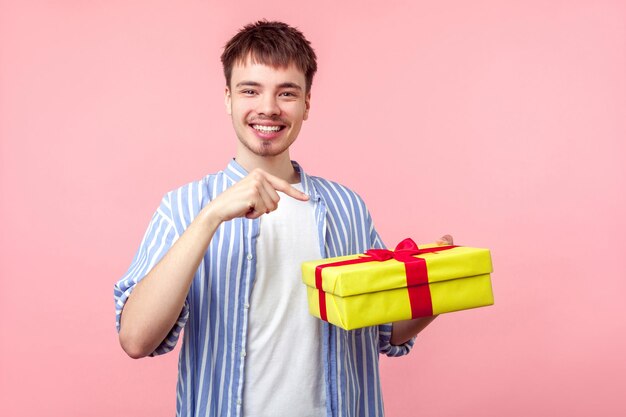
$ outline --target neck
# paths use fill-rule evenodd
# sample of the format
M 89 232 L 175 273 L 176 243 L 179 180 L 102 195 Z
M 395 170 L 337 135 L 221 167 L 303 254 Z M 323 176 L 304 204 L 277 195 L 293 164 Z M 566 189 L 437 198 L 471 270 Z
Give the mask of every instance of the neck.
M 276 156 L 266 156 L 262 157 L 256 155 L 252 156 L 244 155 L 239 151 L 234 159 L 244 168 L 249 172 L 258 168 L 270 174 L 286 181 L 291 184 L 300 182 L 300 177 L 297 171 L 292 166 L 288 151 L 286 151 L 281 154 Z

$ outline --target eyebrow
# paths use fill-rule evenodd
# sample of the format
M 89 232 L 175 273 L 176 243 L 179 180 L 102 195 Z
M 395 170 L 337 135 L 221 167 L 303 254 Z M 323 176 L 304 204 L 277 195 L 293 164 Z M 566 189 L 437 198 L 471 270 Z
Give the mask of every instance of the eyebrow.
M 285 82 L 278 85 L 279 88 L 289 88 L 296 89 L 302 91 L 302 87 L 299 85 L 295 83 L 291 82 Z M 238 87 L 247 86 L 259 87 L 263 86 L 259 83 L 254 81 L 242 81 L 238 83 L 237 83 L 235 87 L 240 88 Z

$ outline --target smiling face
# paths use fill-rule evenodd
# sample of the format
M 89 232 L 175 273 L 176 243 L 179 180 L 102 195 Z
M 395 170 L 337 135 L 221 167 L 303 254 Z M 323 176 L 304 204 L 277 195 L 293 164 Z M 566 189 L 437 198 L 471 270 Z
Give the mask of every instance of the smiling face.
M 253 162 L 259 158 L 289 160 L 289 148 L 299 134 L 303 121 L 307 119 L 310 102 L 310 93 L 305 92 L 305 74 L 292 65 L 286 68 L 277 68 L 252 62 L 249 58 L 245 64 L 238 64 L 233 67 L 230 83 L 226 88 L 225 102 L 227 111 L 231 116 L 234 129 L 239 140 L 236 159 L 244 163 Z

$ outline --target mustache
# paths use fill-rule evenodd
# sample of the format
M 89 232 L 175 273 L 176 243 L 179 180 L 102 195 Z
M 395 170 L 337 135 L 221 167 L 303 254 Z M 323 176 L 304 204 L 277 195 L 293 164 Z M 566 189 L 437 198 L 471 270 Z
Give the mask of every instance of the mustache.
M 279 117 L 255 117 L 248 121 L 248 124 L 260 123 L 265 122 L 279 123 L 288 126 L 290 125 L 289 122 Z

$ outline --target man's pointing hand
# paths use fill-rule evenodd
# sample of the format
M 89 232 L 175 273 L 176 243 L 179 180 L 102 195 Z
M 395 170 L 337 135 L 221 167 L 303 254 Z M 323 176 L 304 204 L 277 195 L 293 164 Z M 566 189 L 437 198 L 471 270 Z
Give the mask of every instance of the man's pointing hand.
M 286 181 L 257 168 L 252 171 L 244 178 L 221 194 L 211 202 L 212 209 L 217 216 L 222 221 L 226 221 L 238 217 L 245 217 L 249 219 L 254 219 L 277 209 L 280 198 L 277 191 L 281 191 L 287 195 L 301 201 L 307 201 L 309 196 L 293 187 Z

